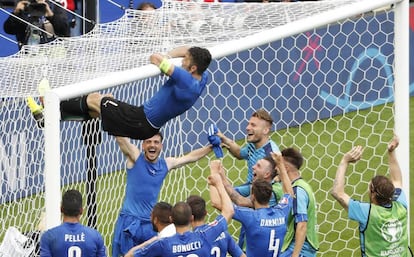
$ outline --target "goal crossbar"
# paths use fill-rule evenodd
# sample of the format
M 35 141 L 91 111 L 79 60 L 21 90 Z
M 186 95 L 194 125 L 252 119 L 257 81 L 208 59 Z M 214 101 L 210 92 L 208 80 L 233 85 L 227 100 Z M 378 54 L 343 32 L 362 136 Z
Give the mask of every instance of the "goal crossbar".
M 301 19 L 245 37 L 224 42 L 214 46 L 208 47 L 211 53 L 213 59 L 219 58 L 275 41 L 294 35 L 340 20 L 354 16 L 372 10 L 400 2 L 405 0 L 361 0 L 361 1 L 339 7 L 333 10 L 329 10 L 312 16 Z M 62 100 L 90 93 L 96 91 L 110 88 L 116 85 L 132 82 L 160 74 L 160 70 L 152 64 L 143 66 L 124 71 L 114 72 L 101 77 L 53 89 L 58 98 Z

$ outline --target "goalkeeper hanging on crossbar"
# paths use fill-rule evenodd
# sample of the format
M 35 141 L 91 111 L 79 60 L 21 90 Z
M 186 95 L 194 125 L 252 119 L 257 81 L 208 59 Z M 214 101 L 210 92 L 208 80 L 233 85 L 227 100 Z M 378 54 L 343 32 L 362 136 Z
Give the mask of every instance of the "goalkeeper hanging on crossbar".
M 66 117 L 82 117 L 82 119 L 95 118 L 100 117 L 102 121 L 103 130 L 114 136 L 122 136 L 142 140 L 147 139 L 155 135 L 166 122 L 180 115 L 192 107 L 205 89 L 208 78 L 206 71 L 211 61 L 211 54 L 206 48 L 182 46 L 169 51 L 166 55 L 155 53 L 150 56 L 150 62 L 160 68 L 161 72 L 170 77 L 155 95 L 145 102 L 140 106 L 135 106 L 115 99 L 111 96 L 98 93 L 93 93 L 80 97 L 62 101 L 60 106 L 62 119 Z M 33 114 L 38 113 L 40 107 L 33 99 L 27 103 Z M 175 66 L 168 58 L 183 57 L 181 67 Z M 34 118 L 39 119 L 39 114 Z

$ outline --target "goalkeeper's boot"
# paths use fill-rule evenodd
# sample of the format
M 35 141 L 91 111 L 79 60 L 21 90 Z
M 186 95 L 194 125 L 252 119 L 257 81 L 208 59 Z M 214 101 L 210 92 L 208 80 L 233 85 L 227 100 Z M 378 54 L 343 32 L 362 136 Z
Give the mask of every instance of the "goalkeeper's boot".
M 33 97 L 27 97 L 26 102 L 33 116 L 37 123 L 37 126 L 40 128 L 44 128 L 44 121 L 43 108 L 41 105 L 37 104 Z

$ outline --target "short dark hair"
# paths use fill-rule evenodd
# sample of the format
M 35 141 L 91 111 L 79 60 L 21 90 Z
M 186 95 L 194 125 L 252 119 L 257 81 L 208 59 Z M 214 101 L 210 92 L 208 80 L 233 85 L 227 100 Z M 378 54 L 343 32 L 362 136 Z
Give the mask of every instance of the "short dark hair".
M 211 55 L 208 49 L 199 47 L 192 47 L 188 49 L 188 51 L 192 59 L 193 64 L 197 66 L 197 73 L 200 75 L 207 69 L 212 59 Z
M 179 202 L 175 204 L 172 210 L 172 222 L 177 226 L 185 226 L 190 224 L 192 215 L 192 212 L 191 208 L 188 203 L 184 202 Z
M 159 202 L 153 207 L 152 214 L 153 217 L 157 217 L 158 221 L 166 225 L 171 224 L 170 216 L 172 215 L 172 207 L 169 203 L 160 201 L 162 202 Z
M 267 181 L 263 179 L 257 179 L 252 182 L 251 192 L 254 196 L 255 200 L 260 204 L 268 204 L 272 195 L 272 184 Z
M 285 161 L 293 165 L 299 170 L 303 164 L 304 160 L 303 156 L 302 155 L 298 150 L 291 147 L 290 148 L 286 148 L 281 151 L 281 153 Z
M 206 208 L 206 204 L 205 200 L 201 197 L 197 195 L 192 195 L 188 197 L 186 201 L 190 206 L 192 211 L 192 215 L 193 215 L 195 221 L 203 221 L 207 213 Z
M 151 7 L 149 8 L 157 9 L 155 5 L 153 3 L 149 2 L 144 2 L 140 3 L 137 7 L 137 10 L 144 10 L 144 8 Z
M 154 135 L 159 135 L 161 139 L 162 142 L 163 140 L 163 135 L 160 131 L 158 132 Z
M 72 217 L 76 217 L 81 214 L 82 206 L 82 197 L 81 193 L 77 190 L 72 189 L 74 190 L 69 190 L 64 193 L 62 197 L 61 209 L 62 213 L 66 216 Z
M 271 177 L 272 179 L 277 175 L 278 175 L 275 168 L 276 168 L 276 163 L 271 156 L 267 155 L 269 156 L 264 157 L 263 159 L 269 162 L 270 164 L 271 173 Z
M 160 131 L 158 132 L 152 136 L 156 136 L 156 135 L 160 136 L 161 142 L 163 141 L 163 135 Z M 148 138 L 144 140 L 142 141 L 144 141 L 148 139 L 150 138 Z
M 375 193 L 375 198 L 379 205 L 386 205 L 392 203 L 393 197 L 395 190 L 395 188 L 393 184 L 389 178 L 385 176 L 381 175 L 377 175 L 371 179 L 370 189 L 371 193 Z

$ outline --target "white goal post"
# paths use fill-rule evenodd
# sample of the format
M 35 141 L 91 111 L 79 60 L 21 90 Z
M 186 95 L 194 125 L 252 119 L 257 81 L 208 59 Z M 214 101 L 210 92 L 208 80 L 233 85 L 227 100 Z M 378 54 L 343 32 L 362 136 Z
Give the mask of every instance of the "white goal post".
M 112 93 L 118 99 L 139 105 L 153 94 L 165 79 L 158 68 L 148 63 L 148 56 L 154 52 L 162 52 L 183 44 L 208 47 L 214 59 L 209 68 L 210 78 L 206 91 L 192 109 L 166 124 L 162 129 L 164 140 L 163 157 L 180 155 L 207 143 L 205 129 L 213 121 L 224 134 L 235 139 L 240 144 L 245 143 L 245 125 L 252 112 L 259 108 L 266 108 L 275 119 L 273 138 L 282 148 L 292 146 L 301 150 L 305 158 L 302 174 L 313 187 L 318 203 L 318 215 L 321 244 L 320 254 L 328 256 L 352 256 L 358 252 L 356 225 L 347 221 L 345 214 L 329 194 L 339 157 L 354 144 L 367 144 L 362 162 L 354 167 L 348 181 L 355 181 L 355 185 L 345 187 L 356 199 L 362 200 L 370 178 L 376 173 L 386 174 L 385 148 L 394 129 L 401 139 L 397 154 L 404 177 L 404 190 L 409 198 L 409 129 L 408 0 L 327 0 L 323 1 L 286 3 L 219 3 L 165 2 L 163 7 L 153 12 L 130 10 L 120 20 L 105 24 L 99 24 L 90 34 L 74 38 L 59 39 L 47 45 L 28 46 L 19 55 L 0 59 L 1 76 L 0 81 L 3 88 L 2 108 L 0 115 L 3 121 L 2 131 L 8 131 L 0 139 L 0 171 L 7 177 L 6 194 L 18 188 L 24 193 L 13 193 L 0 199 L 3 206 L 4 219 L 10 219 L 0 230 L 0 238 L 9 225 L 21 228 L 17 215 L 32 210 L 30 229 L 37 220 L 32 216 L 46 208 L 46 228 L 60 224 L 60 203 L 62 189 L 75 186 L 88 195 L 86 210 L 92 214 L 93 223 L 104 236 L 106 245 L 110 247 L 113 227 L 123 195 L 125 161 L 112 137 L 101 131 L 97 121 L 80 122 L 60 120 L 59 103 L 64 100 L 97 91 Z M 173 203 L 195 193 L 208 197 L 205 181 L 208 174 L 208 161 L 215 157 L 211 155 L 190 167 L 184 167 L 168 175 L 159 198 Z M 45 93 L 45 129 L 37 128 L 24 104 L 25 96 L 39 96 L 37 85 L 44 76 L 49 80 L 52 89 Z M 224 164 L 235 184 L 243 182 L 245 175 L 245 163 L 236 160 L 225 150 Z M 28 161 L 37 162 L 34 168 L 29 165 L 32 176 L 29 183 L 19 172 Z M 237 237 L 238 223 L 231 223 L 232 236 Z M 29 156 L 25 162 L 12 154 Z M 5 170 L 15 168 L 15 174 Z M 178 66 L 181 60 L 173 59 Z M 34 190 L 30 184 L 38 185 Z

